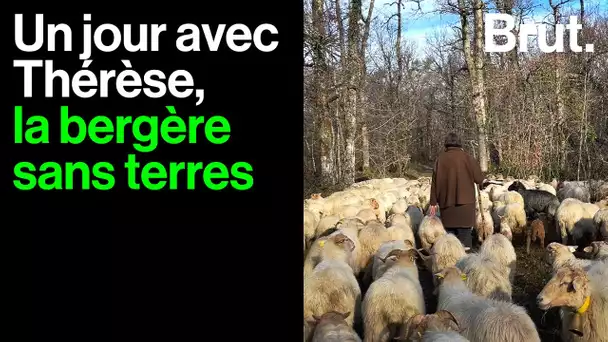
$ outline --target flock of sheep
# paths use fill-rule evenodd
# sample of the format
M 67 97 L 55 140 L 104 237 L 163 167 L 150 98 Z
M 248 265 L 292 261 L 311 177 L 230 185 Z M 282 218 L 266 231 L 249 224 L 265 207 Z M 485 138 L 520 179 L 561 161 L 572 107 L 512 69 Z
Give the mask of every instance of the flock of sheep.
M 608 181 L 539 183 L 535 178 L 515 180 L 490 177 L 494 182 L 477 193 L 477 220 L 474 230 L 480 244 L 478 251 L 467 250 L 454 235 L 447 233 L 442 224 L 440 212 L 429 216 L 430 178 L 425 177 L 415 180 L 392 178 L 367 180 L 324 198 L 319 193 L 304 201 L 304 341 L 362 341 L 369 342 L 397 340 L 414 341 L 541 341 L 537 329 L 525 308 L 512 302 L 512 294 L 517 258 L 512 242 L 513 234 L 525 236 L 528 253 L 531 242 L 539 242 L 552 269 L 552 277 L 538 295 L 537 304 L 541 310 L 560 307 L 562 341 L 608 342 Z M 432 271 L 437 307 L 436 313 L 428 313 L 419 276 L 419 267 Z M 545 234 L 552 228 L 562 240 L 545 245 Z M 587 258 L 577 258 L 578 253 L 583 253 Z

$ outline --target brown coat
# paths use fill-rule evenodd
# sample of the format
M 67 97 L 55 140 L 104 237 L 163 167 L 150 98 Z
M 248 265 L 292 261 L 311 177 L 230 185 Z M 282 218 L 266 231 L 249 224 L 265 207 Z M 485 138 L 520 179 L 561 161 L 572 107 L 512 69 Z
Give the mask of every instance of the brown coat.
M 445 227 L 472 227 L 475 222 L 475 204 L 476 200 L 474 183 L 481 185 L 484 179 L 484 176 L 477 161 L 470 155 L 460 148 L 454 147 L 449 147 L 437 157 L 434 169 L 431 186 L 430 205 L 439 205 L 441 218 Z

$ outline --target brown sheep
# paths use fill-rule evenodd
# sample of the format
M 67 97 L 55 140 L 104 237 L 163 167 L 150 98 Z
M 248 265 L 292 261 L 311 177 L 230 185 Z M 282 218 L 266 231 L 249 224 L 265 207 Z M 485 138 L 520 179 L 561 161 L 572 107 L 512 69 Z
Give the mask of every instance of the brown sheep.
M 529 226 L 526 231 L 526 251 L 528 255 L 530 252 L 530 246 L 531 242 L 536 242 L 538 239 L 541 249 L 544 249 L 545 233 L 545 225 L 542 219 L 535 219 Z

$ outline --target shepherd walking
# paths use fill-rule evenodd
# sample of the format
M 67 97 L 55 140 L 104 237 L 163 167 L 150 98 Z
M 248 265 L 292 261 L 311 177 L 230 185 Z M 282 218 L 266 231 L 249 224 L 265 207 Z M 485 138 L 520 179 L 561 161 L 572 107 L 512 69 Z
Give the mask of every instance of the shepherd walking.
M 485 178 L 476 159 L 464 151 L 459 137 L 454 133 L 449 133 L 445 139 L 445 149 L 437 158 L 433 171 L 430 199 L 430 215 L 435 215 L 437 207 L 439 207 L 442 222 L 447 231 L 457 236 L 467 250 L 472 247 L 472 229 L 475 223 L 476 215 L 475 211 L 476 205 L 475 184 L 478 184 L 482 189 L 485 184 Z

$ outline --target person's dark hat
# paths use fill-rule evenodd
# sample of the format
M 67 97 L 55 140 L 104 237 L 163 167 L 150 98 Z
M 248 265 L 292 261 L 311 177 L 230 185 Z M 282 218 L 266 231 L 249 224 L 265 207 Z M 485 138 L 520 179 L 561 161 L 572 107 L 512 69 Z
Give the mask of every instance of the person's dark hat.
M 445 139 L 444 145 L 446 148 L 451 147 L 462 147 L 461 141 L 458 135 L 457 134 L 452 132 L 447 135 Z

